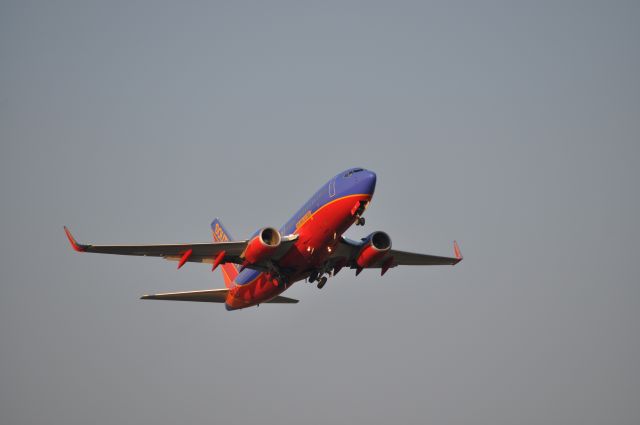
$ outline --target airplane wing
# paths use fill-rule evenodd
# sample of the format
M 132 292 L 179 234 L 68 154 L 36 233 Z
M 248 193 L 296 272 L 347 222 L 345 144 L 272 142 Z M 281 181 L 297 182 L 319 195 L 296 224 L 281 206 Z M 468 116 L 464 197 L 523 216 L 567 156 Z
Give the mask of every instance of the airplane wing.
M 163 293 L 159 294 L 147 295 L 142 296 L 141 299 L 163 300 L 180 301 L 206 302 L 219 303 L 224 303 L 227 297 L 228 289 L 213 289 L 211 290 L 189 291 L 185 292 Z M 265 302 L 268 303 L 298 303 L 298 300 L 282 296 L 275 296 L 277 297 Z
M 383 269 L 383 273 L 389 268 L 404 265 L 454 265 L 463 260 L 458 244 L 454 240 L 454 257 L 447 257 L 424 254 L 391 249 L 381 258 L 367 266 L 367 268 L 379 268 Z M 362 242 L 355 241 L 342 237 L 330 260 L 335 264 L 339 264 L 352 268 L 357 269 L 358 267 L 356 263 L 357 257 L 363 246 Z
M 73 249 L 79 252 L 89 252 L 122 255 L 147 256 L 160 257 L 172 261 L 179 261 L 178 269 L 186 262 L 214 263 L 219 255 L 224 252 L 220 262 L 225 263 L 229 262 L 239 264 L 243 263 L 242 255 L 246 248 L 249 240 L 206 243 L 178 244 L 121 245 L 104 245 L 82 244 L 76 241 L 65 225 L 64 229 Z M 277 260 L 285 254 L 297 239 L 297 235 L 282 236 L 281 244 L 269 260 Z M 268 267 L 267 263 L 258 262 L 247 267 L 259 269 Z

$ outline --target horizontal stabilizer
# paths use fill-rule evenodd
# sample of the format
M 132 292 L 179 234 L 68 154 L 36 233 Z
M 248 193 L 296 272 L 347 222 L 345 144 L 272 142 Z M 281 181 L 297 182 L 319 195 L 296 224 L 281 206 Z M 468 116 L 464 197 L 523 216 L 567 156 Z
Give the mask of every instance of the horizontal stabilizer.
M 167 293 L 148 295 L 143 295 L 140 299 L 168 300 L 177 301 L 213 302 L 214 303 L 224 303 L 227 297 L 228 289 L 215 289 L 211 290 L 205 290 L 182 292 Z
M 142 296 L 141 299 L 161 300 L 182 301 L 207 302 L 216 303 L 225 303 L 229 289 L 213 289 L 211 290 L 204 290 L 181 292 L 166 293 L 147 295 Z M 265 303 L 298 303 L 298 300 L 281 296 L 277 296 Z
M 300 301 L 299 300 L 286 297 L 282 296 L 276 296 L 276 297 L 266 302 L 269 303 L 297 303 Z

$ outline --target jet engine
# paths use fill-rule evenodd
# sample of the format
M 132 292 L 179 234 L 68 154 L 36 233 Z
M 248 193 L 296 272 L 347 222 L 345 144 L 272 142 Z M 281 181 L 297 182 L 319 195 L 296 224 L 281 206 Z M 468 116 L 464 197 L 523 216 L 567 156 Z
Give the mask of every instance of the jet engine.
M 374 263 L 384 257 L 391 247 L 391 238 L 384 232 L 380 231 L 376 231 L 364 239 L 364 244 L 357 257 L 356 261 L 358 268 L 363 269 Z
M 260 230 L 256 236 L 249 241 L 243 255 L 246 264 L 255 264 L 267 258 L 274 253 L 281 243 L 281 235 L 275 228 L 267 227 Z

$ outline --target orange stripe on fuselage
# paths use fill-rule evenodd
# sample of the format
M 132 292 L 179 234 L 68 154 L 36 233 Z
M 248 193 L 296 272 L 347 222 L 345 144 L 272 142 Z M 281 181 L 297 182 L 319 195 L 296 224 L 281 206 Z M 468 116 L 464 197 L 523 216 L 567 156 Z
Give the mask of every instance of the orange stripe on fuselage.
M 323 205 L 319 208 L 306 219 L 296 230 L 293 234 L 299 234 L 300 229 L 317 214 L 327 207 L 335 203 L 336 202 L 345 200 L 349 198 L 356 197 L 362 197 L 366 198 L 371 199 L 371 195 L 365 194 L 351 194 L 353 195 L 348 195 L 331 201 Z

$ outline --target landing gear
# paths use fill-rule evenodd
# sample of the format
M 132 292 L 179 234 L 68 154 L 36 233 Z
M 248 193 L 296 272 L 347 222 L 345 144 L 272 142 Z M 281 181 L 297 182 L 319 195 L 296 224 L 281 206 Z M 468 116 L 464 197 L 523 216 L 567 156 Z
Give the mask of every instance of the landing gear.
M 365 222 L 365 220 L 362 216 L 368 204 L 368 201 L 360 200 L 354 207 L 351 211 L 351 213 L 356 219 L 356 225 L 363 226 L 364 226 Z
M 327 278 L 326 276 L 322 276 L 324 277 L 320 278 L 317 285 L 318 289 L 322 289 L 326 283 L 327 282 Z
M 335 274 L 334 272 L 332 275 L 332 269 L 335 270 L 335 267 L 331 263 L 327 262 L 322 267 L 312 270 L 309 275 L 308 280 L 311 283 L 317 282 L 317 286 L 320 290 L 325 286 L 329 277 Z

